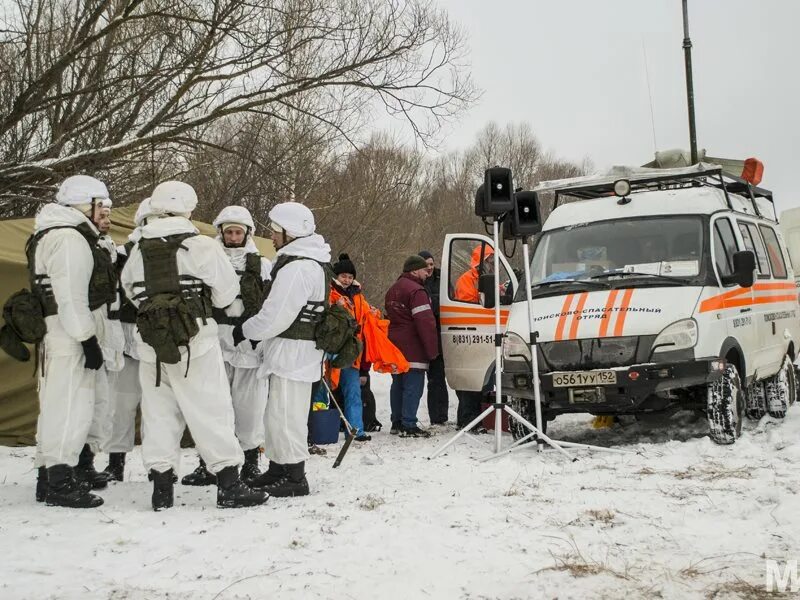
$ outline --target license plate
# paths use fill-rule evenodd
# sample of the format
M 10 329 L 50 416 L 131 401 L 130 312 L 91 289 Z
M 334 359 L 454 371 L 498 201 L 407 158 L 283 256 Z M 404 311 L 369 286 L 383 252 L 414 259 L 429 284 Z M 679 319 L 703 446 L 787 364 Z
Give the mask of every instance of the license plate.
M 552 378 L 554 387 L 584 387 L 598 385 L 613 385 L 617 383 L 617 375 L 616 371 L 610 370 L 600 370 L 596 371 L 581 371 L 553 373 Z

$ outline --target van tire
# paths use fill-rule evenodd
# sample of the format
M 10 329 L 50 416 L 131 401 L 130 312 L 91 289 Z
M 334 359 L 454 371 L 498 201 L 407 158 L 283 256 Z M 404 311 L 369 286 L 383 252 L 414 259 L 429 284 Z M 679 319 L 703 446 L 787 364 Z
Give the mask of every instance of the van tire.
M 754 381 L 747 389 L 745 415 L 748 419 L 756 421 L 761 419 L 767 413 L 767 406 L 765 386 L 764 381 Z
M 707 408 L 706 413 L 712 441 L 721 445 L 729 445 L 734 443 L 741 434 L 742 422 L 745 400 L 738 371 L 735 365 L 728 362 L 721 378 L 707 385 Z
M 786 356 L 780 370 L 774 376 L 767 378 L 764 382 L 766 405 L 766 409 L 769 415 L 774 418 L 781 419 L 785 417 L 789 406 L 794 403 L 797 391 L 794 366 L 789 356 Z
M 535 405 L 534 401 L 514 397 L 510 397 L 510 408 L 534 425 L 536 424 Z M 516 419 L 509 417 L 509 429 L 515 442 L 524 437 L 530 433 L 530 429 L 521 423 L 517 422 Z M 544 412 L 542 415 L 542 431 L 546 436 L 547 428 L 547 420 Z M 530 443 L 536 440 L 536 436 L 533 436 L 524 443 Z

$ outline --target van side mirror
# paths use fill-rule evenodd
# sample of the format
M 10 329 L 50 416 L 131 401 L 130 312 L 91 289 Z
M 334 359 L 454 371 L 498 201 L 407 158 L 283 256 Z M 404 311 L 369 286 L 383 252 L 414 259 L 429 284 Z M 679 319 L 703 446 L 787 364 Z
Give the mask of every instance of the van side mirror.
M 494 280 L 495 282 L 494 274 L 484 274 L 479 277 L 478 288 L 481 305 L 485 308 L 494 308 L 495 295 Z
M 733 273 L 723 278 L 723 284 L 734 283 L 742 287 L 747 288 L 752 287 L 755 281 L 756 261 L 755 255 L 752 251 L 746 250 L 734 253 L 733 258 Z

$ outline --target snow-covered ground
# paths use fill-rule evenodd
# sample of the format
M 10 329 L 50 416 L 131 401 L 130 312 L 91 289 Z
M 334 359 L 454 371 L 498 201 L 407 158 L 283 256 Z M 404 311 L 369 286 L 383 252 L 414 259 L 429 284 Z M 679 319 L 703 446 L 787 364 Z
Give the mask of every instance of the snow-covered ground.
M 761 598 L 765 596 L 765 560 L 800 560 L 800 408 L 794 405 L 783 423 L 767 417 L 758 423 L 746 423 L 743 438 L 732 447 L 719 447 L 704 436 L 706 423 L 676 416 L 667 426 L 619 425 L 610 430 L 591 430 L 588 417 L 559 418 L 548 433 L 562 439 L 613 446 L 631 451 L 626 455 L 577 453 L 581 460 L 573 463 L 553 451 L 537 454 L 528 450 L 485 463 L 475 460 L 491 451 L 493 436 L 472 436 L 435 460 L 427 458 L 455 429 L 438 426 L 432 439 L 400 439 L 383 430 L 365 445 L 353 445 L 340 469 L 331 469 L 337 447 L 329 446 L 327 457 L 312 457 L 308 467 L 312 496 L 298 499 L 272 499 L 262 508 L 223 511 L 215 507 L 215 489 L 176 488 L 176 508 L 156 514 L 150 509 L 150 491 L 138 449 L 129 459 L 129 481 L 100 492 L 107 502 L 98 510 L 53 509 L 34 502 L 33 449 L 0 447 L 0 598 L 226 599 L 285 598 Z M 376 377 L 373 385 L 379 404 L 379 419 L 388 425 L 388 377 Z M 195 467 L 194 451 L 184 452 L 184 473 Z

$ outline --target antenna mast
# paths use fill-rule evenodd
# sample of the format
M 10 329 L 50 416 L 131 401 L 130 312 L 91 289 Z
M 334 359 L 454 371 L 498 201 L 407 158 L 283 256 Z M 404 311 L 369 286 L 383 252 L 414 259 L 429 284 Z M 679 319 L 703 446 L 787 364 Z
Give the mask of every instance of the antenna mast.
M 682 0 L 684 37 L 683 44 L 685 59 L 685 67 L 688 109 L 690 142 L 691 160 L 691 164 L 697 164 L 698 160 L 694 100 L 692 65 L 691 52 L 692 44 L 689 35 L 688 12 L 688 0 Z

